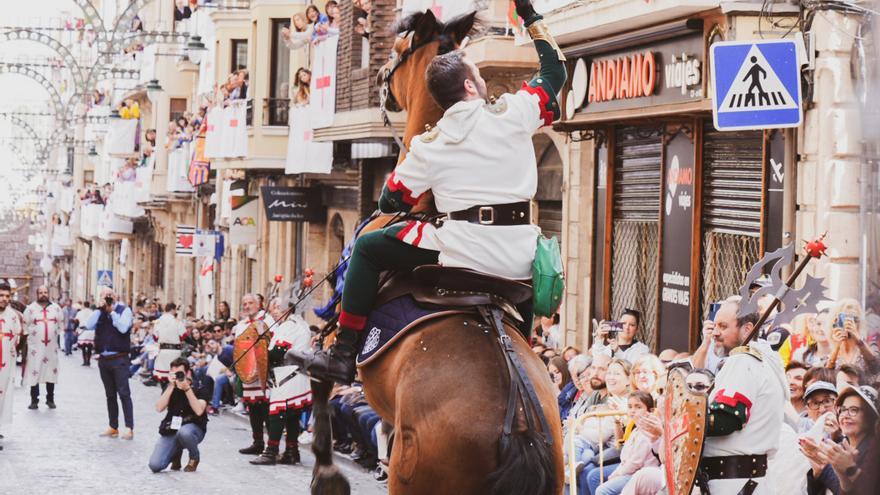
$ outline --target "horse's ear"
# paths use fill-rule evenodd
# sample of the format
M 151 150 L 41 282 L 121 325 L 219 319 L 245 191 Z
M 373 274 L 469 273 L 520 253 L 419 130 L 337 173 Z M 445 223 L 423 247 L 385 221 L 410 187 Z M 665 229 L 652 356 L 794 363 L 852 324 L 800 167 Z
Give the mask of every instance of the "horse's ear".
M 456 45 L 461 44 L 464 39 L 473 31 L 476 20 L 477 12 L 475 11 L 470 13 L 456 18 L 450 21 L 444 28 L 443 33 L 450 35 L 453 39 Z
M 414 33 L 412 46 L 418 45 L 426 41 L 434 38 L 438 33 L 438 22 L 432 10 L 428 9 L 417 19 L 413 28 Z

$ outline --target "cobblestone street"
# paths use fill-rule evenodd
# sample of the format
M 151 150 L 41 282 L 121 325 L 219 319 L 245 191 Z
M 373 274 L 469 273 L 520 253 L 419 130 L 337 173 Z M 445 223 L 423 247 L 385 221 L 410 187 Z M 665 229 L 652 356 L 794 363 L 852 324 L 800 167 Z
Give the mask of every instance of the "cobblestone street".
M 250 443 L 248 424 L 230 414 L 211 418 L 206 438 L 201 445 L 201 463 L 196 473 L 168 472 L 153 475 L 146 466 L 158 434 L 157 429 L 162 415 L 153 411 L 160 389 L 142 386 L 136 378 L 131 383 L 135 412 L 135 439 L 131 441 L 101 438 L 97 435 L 106 428 L 106 411 L 103 390 L 95 362 L 90 369 L 80 366 L 80 358 L 75 354 L 70 357 L 60 356 L 60 382 L 56 390 L 57 410 L 46 409 L 42 396 L 39 411 L 28 410 L 29 397 L 26 388 L 15 388 L 14 423 L 2 429 L 4 450 L 0 452 L 0 494 L 31 494 L 80 493 L 103 494 L 127 492 L 154 493 L 226 493 L 243 490 L 254 493 L 307 493 L 314 459 L 306 445 L 302 449 L 304 466 L 255 467 L 249 464 L 250 457 L 239 455 L 236 450 Z M 385 488 L 373 480 L 372 475 L 345 463 L 342 467 L 351 483 L 353 494 L 380 494 L 386 492 Z

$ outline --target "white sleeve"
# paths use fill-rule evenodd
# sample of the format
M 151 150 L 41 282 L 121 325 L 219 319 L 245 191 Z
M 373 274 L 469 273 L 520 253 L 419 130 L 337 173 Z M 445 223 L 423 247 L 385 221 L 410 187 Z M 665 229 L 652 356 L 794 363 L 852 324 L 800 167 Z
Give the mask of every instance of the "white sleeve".
M 531 93 L 521 89 L 515 93 L 502 95 L 508 106 L 507 117 L 517 120 L 522 123 L 525 131 L 530 135 L 544 125 L 545 123 L 541 116 L 541 99 L 537 94 Z

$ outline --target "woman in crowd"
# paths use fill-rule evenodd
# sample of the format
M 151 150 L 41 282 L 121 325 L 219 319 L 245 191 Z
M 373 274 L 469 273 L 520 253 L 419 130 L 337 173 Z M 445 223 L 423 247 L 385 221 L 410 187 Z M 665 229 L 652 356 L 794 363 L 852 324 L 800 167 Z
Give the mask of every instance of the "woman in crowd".
M 869 467 L 876 470 L 876 466 L 868 466 L 865 462 L 875 443 L 875 429 L 878 418 L 877 399 L 877 391 L 870 386 L 849 387 L 842 391 L 836 402 L 838 423 L 844 438 L 839 444 L 826 439 L 819 441 L 806 437 L 800 439 L 801 450 L 810 462 L 811 468 L 807 475 L 808 495 L 819 495 L 830 491 L 835 495 L 850 492 L 854 480 Z
M 230 307 L 227 301 L 221 301 L 218 306 L 218 312 L 217 317 L 219 322 L 224 322 L 228 321 L 231 317 L 231 312 Z
M 831 338 L 834 347 L 837 351 L 836 362 L 838 366 L 848 364 L 861 369 L 871 383 L 880 371 L 880 362 L 863 338 L 865 333 L 863 328 L 864 314 L 859 303 L 853 299 L 842 299 L 831 309 L 828 323 L 831 329 Z M 832 350 L 832 357 L 836 352 Z
M 311 71 L 303 67 L 300 67 L 295 74 L 294 85 L 295 90 L 292 98 L 293 102 L 293 106 L 303 106 L 308 105 L 310 98 L 310 91 Z
M 792 359 L 793 353 L 807 347 L 813 342 L 810 329 L 816 323 L 816 314 L 810 313 L 797 315 L 793 320 L 790 326 L 791 332 L 789 336 L 782 345 L 778 351 L 783 361 L 783 365 L 787 365 Z
M 577 390 L 572 380 L 567 364 L 562 357 L 557 356 L 552 358 L 547 367 L 553 382 L 559 391 L 558 400 L 560 411 L 560 420 L 565 419 L 573 403 Z
M 818 313 L 812 320 L 812 324 L 807 324 L 806 328 L 810 342 L 806 345 L 792 352 L 791 360 L 800 361 L 812 367 L 817 367 L 824 366 L 832 352 L 832 344 L 829 332 L 824 322 L 829 318 L 829 311 L 826 309 Z
M 663 381 L 660 379 L 666 376 L 666 369 L 656 355 L 652 354 L 643 354 L 633 363 L 631 375 L 631 385 L 633 390 L 637 390 L 649 393 L 656 400 L 662 392 L 658 389 Z
M 313 30 L 313 24 L 309 23 L 306 17 L 303 13 L 296 13 L 291 18 L 291 28 L 282 28 L 282 36 L 285 43 L 290 50 L 294 50 L 308 46 Z
M 629 394 L 627 413 L 628 421 L 623 428 L 622 421 L 617 423 L 619 427 L 616 437 L 623 443 L 620 453 L 620 462 L 612 465 L 605 465 L 604 470 L 606 481 L 600 484 L 599 468 L 593 469 L 587 478 L 590 493 L 596 495 L 619 495 L 633 475 L 644 467 L 657 466 L 659 462 L 652 452 L 653 439 L 636 427 L 637 422 L 644 415 L 654 413 L 655 403 L 653 396 L 648 392 L 637 390 Z
M 594 358 L 599 352 L 615 358 L 622 358 L 632 363 L 640 356 L 650 352 L 649 347 L 635 338 L 641 322 L 641 313 L 633 309 L 625 309 L 619 320 L 620 327 L 615 336 L 612 322 L 603 321 L 599 326 L 598 334 L 592 349 Z

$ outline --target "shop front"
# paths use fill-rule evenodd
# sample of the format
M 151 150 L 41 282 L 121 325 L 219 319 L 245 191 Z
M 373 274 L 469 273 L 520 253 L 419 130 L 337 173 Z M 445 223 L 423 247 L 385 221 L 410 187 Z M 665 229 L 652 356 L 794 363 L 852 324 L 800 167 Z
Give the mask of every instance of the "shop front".
M 790 133 L 758 131 L 718 132 L 713 127 L 708 88 L 709 68 L 706 48 L 724 34 L 725 18 L 715 12 L 564 47 L 573 77 L 565 95 L 565 118 L 555 129 L 569 133 L 573 141 L 592 141 L 592 146 L 578 147 L 594 156 L 572 159 L 572 163 L 590 164 L 579 173 L 592 175 L 593 188 L 585 188 L 580 200 L 592 203 L 592 242 L 578 249 L 590 251 L 591 268 L 586 308 L 590 319 L 618 319 L 625 309 L 636 309 L 643 314 L 638 338 L 657 351 L 668 348 L 687 351 L 698 345 L 699 331 L 707 304 L 737 293 L 747 271 L 763 252 L 781 245 L 784 205 L 786 150 L 792 139 Z

